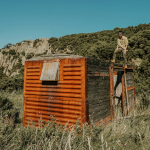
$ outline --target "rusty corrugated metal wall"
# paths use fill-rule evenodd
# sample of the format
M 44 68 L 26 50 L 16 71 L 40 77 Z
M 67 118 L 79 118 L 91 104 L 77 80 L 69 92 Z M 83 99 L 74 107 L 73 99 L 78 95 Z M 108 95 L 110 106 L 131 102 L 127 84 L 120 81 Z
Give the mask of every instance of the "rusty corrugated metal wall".
M 24 126 L 28 126 L 28 121 L 32 120 L 38 127 L 40 118 L 44 121 L 44 122 L 52 120 L 51 119 L 53 115 L 57 121 L 57 118 L 64 126 L 68 121 L 70 125 L 74 125 L 76 122 L 77 118 L 81 118 L 80 122 L 86 122 L 88 118 L 86 114 L 86 107 L 87 103 L 86 98 L 86 58 L 79 58 L 73 59 L 66 58 L 68 59 L 63 59 L 47 60 L 50 61 L 60 61 L 60 80 L 59 80 L 57 85 L 42 85 L 42 81 L 40 79 L 42 68 L 43 62 L 48 62 L 46 61 L 27 61 L 25 62 L 24 85 L 24 97 L 23 118 L 23 122 Z

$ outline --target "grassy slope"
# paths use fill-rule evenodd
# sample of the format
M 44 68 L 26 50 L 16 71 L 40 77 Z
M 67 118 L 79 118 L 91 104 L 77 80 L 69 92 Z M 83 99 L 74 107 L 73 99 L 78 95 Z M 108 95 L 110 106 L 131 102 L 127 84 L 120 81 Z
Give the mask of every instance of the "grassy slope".
M 9 103 L 13 102 L 15 104 L 8 109 L 12 110 L 16 110 L 20 113 L 18 121 L 15 122 L 13 117 L 5 117 L 6 113 L 3 116 L 1 113 L 0 130 L 0 149 L 4 150 L 5 149 L 42 149 L 40 150 L 47 149 L 92 149 L 96 150 L 103 149 L 101 150 L 116 149 L 118 150 L 123 149 L 130 149 L 128 150 L 137 149 L 146 149 L 146 150 L 150 148 L 150 109 L 142 110 L 141 109 L 138 104 L 137 108 L 133 111 L 129 118 L 123 119 L 119 119 L 110 124 L 106 126 L 102 126 L 96 127 L 94 125 L 90 126 L 84 124 L 83 127 L 76 125 L 75 129 L 70 127 L 70 131 L 66 130 L 66 127 L 62 127 L 60 128 L 56 125 L 55 121 L 49 122 L 48 126 L 41 129 L 28 127 L 27 128 L 23 127 L 21 122 L 22 118 L 22 106 L 23 100 L 22 95 L 22 91 L 18 91 L 10 94 L 6 92 L 1 92 L 0 95 L 3 99 L 7 97 Z M 1 109 L 5 106 L 1 105 Z

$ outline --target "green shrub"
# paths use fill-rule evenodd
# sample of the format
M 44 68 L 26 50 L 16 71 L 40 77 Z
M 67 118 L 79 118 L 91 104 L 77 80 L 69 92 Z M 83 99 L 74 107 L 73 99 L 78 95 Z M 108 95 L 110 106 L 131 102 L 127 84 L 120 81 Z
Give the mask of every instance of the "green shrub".
M 9 48 L 13 45 L 10 43 L 8 43 L 8 44 L 3 47 L 5 48 Z
M 23 74 L 18 74 L 20 75 L 16 75 L 12 77 L 8 77 L 6 76 L 1 79 L 0 80 L 0 89 L 3 90 L 7 90 L 11 91 L 21 89 L 23 88 L 24 78 Z
M 25 52 L 24 50 L 21 54 L 24 56 L 25 56 Z
M 21 45 L 21 42 L 16 44 L 19 46 Z
M 29 53 L 26 55 L 26 59 L 30 59 L 30 58 L 34 57 L 34 53 Z
M 3 72 L 4 71 L 4 67 L 2 65 L 0 68 L 0 79 L 1 79 L 6 76 Z
M 6 54 L 7 56 L 8 52 L 3 50 L 2 53 L 4 56 Z
M 12 50 L 9 50 L 8 54 L 9 52 L 9 55 L 16 55 L 16 51 L 14 49 L 10 49 Z
M 0 111 L 2 116 L 1 116 L 4 120 L 2 121 L 5 121 L 9 119 L 11 119 L 13 121 L 12 124 L 14 127 L 15 123 L 16 123 L 20 122 L 19 118 L 19 114 L 18 110 L 14 108 L 14 103 L 10 101 L 7 97 L 3 96 L 0 96 Z

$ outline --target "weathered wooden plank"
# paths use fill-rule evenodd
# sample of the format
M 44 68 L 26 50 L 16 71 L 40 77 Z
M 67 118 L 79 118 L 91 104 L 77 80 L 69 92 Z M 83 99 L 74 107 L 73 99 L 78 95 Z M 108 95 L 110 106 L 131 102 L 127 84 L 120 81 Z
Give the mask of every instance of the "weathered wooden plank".
M 97 94 L 93 93 L 94 94 L 88 94 L 88 100 L 90 101 L 94 99 L 101 99 L 99 98 L 103 99 L 106 98 L 104 99 L 109 99 L 110 98 L 107 92 L 106 91 L 105 93 L 104 92 L 102 96 L 102 94 L 98 94 L 97 92 Z M 104 94 L 106 93 L 106 95 Z
M 104 61 L 88 58 L 87 65 L 87 74 L 88 72 L 87 78 L 88 82 L 87 83 L 88 88 L 87 92 L 88 98 L 89 114 L 91 115 L 90 119 L 93 119 L 94 122 L 99 121 L 104 118 L 109 116 L 110 114 L 111 116 L 110 103 L 110 77 L 108 76 L 96 76 L 96 72 L 97 74 L 101 74 L 102 72 L 105 74 L 109 74 L 109 67 L 110 63 Z M 91 118 L 92 117 L 94 118 Z
M 97 107 L 99 106 L 91 108 L 89 105 L 90 110 L 89 108 L 89 114 L 96 114 L 101 111 L 102 111 L 102 112 L 106 110 L 109 111 L 110 111 L 110 105 L 105 105 L 107 106 L 100 105 L 102 106 Z
M 92 107 L 95 107 L 103 105 L 110 105 L 109 100 L 110 99 L 105 100 L 107 99 L 103 100 L 105 99 L 96 100 L 94 99 L 88 102 L 91 108 L 92 106 L 90 105 L 96 105 Z
M 93 120 L 94 123 L 103 119 L 111 115 L 111 112 L 109 110 L 108 112 L 104 112 L 96 115 L 94 116 L 90 116 L 91 120 Z

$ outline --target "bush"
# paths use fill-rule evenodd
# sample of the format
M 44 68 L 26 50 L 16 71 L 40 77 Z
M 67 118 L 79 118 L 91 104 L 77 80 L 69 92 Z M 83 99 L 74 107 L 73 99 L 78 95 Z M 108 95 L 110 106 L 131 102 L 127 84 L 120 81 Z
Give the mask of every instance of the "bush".
M 9 50 L 8 54 L 9 52 L 9 55 L 15 55 L 16 53 L 17 52 L 13 49 Z
M 4 71 L 4 67 L 0 67 L 0 79 L 1 79 L 6 76 L 3 72 Z
M 11 102 L 8 98 L 4 96 L 0 96 L 0 106 L 1 114 L 2 116 L 0 117 L 2 117 L 4 122 L 6 122 L 6 120 L 11 119 L 11 121 L 13 121 L 12 125 L 16 125 L 13 123 L 17 123 L 20 122 L 19 118 L 19 114 L 18 110 L 14 108 L 14 106 L 13 102 Z
M 25 77 L 21 74 L 17 75 L 16 75 L 12 77 L 8 77 L 6 76 L 1 79 L 0 80 L 0 89 L 3 90 L 7 90 L 11 91 L 21 89 L 23 88 L 24 78 Z
M 19 46 L 21 45 L 21 42 L 16 44 Z
M 24 50 L 21 54 L 24 56 L 25 56 L 25 52 Z
M 30 58 L 34 57 L 34 53 L 29 53 L 26 55 L 26 59 L 30 59 Z
M 4 56 L 6 54 L 7 56 L 8 52 L 3 50 L 2 53 Z
M 8 43 L 8 44 L 3 47 L 5 48 L 9 48 L 13 45 L 10 43 Z

